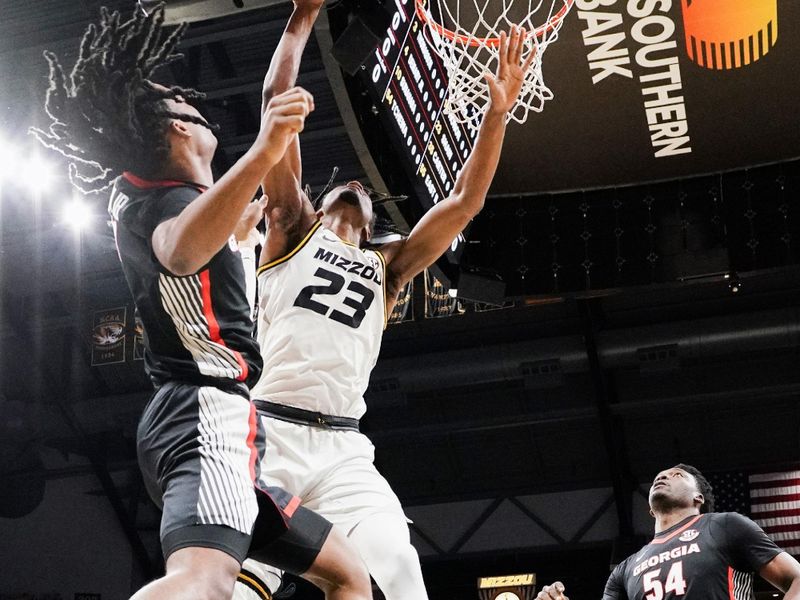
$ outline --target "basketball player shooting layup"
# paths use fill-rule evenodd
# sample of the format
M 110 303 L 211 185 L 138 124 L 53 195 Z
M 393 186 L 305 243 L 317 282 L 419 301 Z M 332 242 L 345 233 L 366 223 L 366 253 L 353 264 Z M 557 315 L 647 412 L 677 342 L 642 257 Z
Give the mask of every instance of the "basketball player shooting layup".
M 53 122 L 48 131 L 32 130 L 39 140 L 70 158 L 72 181 L 99 191 L 114 183 L 109 207 L 123 270 L 145 327 L 146 367 L 156 389 L 141 418 L 137 434 L 138 455 L 147 489 L 162 510 L 161 539 L 167 574 L 139 591 L 134 598 L 228 600 L 242 561 L 248 552 L 320 584 L 331 600 L 366 600 L 372 596 L 367 571 L 345 537 L 323 519 L 299 505 L 299 499 L 277 488 L 266 490 L 259 479 L 257 457 L 264 440 L 247 389 L 261 373 L 262 361 L 254 339 L 241 259 L 229 240 L 265 174 L 278 162 L 314 107 L 311 95 L 297 87 L 274 97 L 262 118 L 262 127 L 252 147 L 217 183 L 213 180 L 211 163 L 217 141 L 212 128 L 190 101 L 201 97 L 196 91 L 163 87 L 150 81 L 152 71 L 179 58 L 174 52 L 184 28 L 163 32 L 163 6 L 148 15 L 139 12 L 128 22 L 104 9 L 100 23 L 91 25 L 82 41 L 77 63 L 68 77 L 54 54 L 46 53 L 51 72 L 46 109 Z
M 263 185 L 268 200 L 266 208 L 267 237 L 260 257 L 258 336 L 264 360 L 264 370 L 251 395 L 269 433 L 262 473 L 270 485 L 280 485 L 301 497 L 304 504 L 328 518 L 354 541 L 372 576 L 388 600 L 422 600 L 427 598 L 417 554 L 411 545 L 407 521 L 396 495 L 373 465 L 374 448 L 359 431 L 358 420 L 366 410 L 363 396 L 379 352 L 383 329 L 403 285 L 441 256 L 482 207 L 500 157 L 508 112 L 514 105 L 535 52 L 523 63 L 524 29 L 513 28 L 502 36 L 497 73 L 485 75 L 491 98 L 472 155 L 465 164 L 450 197 L 433 207 L 414 228 L 407 239 L 372 250 L 360 249 L 370 238 L 373 215 L 370 197 L 357 181 L 338 187 L 325 196 L 317 212 L 302 190 L 299 142 L 296 135 L 282 161 L 271 170 Z M 264 87 L 264 111 L 272 99 L 294 85 L 300 59 L 312 22 L 293 18 L 274 59 Z M 244 567 L 252 574 L 259 569 L 248 560 Z
M 609 577 L 602 600 L 749 600 L 753 598 L 753 574 L 757 573 L 785 593 L 785 600 L 800 600 L 800 564 L 787 553 L 782 551 L 754 522 L 737 513 L 715 513 L 712 487 L 698 470 L 688 465 L 680 464 L 658 474 L 650 488 L 649 503 L 655 522 L 655 536 L 650 543 L 618 565 Z M 563 583 L 556 582 L 544 587 L 536 600 L 568 600 Z

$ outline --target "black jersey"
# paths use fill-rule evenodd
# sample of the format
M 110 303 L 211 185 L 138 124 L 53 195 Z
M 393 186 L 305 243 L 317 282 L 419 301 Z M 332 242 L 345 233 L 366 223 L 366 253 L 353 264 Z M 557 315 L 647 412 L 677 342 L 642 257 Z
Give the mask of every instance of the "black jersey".
M 252 385 L 260 376 L 262 361 L 257 344 L 253 338 L 253 323 L 245 289 L 245 278 L 241 258 L 233 238 L 197 273 L 183 277 L 172 274 L 156 259 L 152 246 L 152 234 L 159 224 L 176 216 L 203 192 L 202 186 L 176 181 L 147 181 L 126 173 L 115 182 L 109 205 L 118 250 L 126 278 L 144 327 L 146 369 L 156 388 L 171 379 L 190 383 L 227 385 L 237 381 Z
M 603 600 L 753 600 L 753 575 L 782 551 L 753 521 L 736 513 L 709 513 L 690 517 L 660 533 L 637 553 L 629 557 L 614 569 L 606 585 Z

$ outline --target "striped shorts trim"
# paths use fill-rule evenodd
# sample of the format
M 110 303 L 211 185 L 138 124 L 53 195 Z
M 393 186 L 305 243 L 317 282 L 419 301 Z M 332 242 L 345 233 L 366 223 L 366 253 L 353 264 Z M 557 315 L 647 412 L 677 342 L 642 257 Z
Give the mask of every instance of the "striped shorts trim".
M 269 531 L 276 536 L 286 531 L 290 515 L 281 510 L 290 506 L 294 497 L 277 489 L 278 499 L 271 494 L 268 502 L 258 502 L 255 482 L 258 476 L 259 448 L 263 448 L 263 431 L 250 401 L 244 397 L 212 387 L 172 382 L 160 388 L 146 407 L 139 425 L 137 444 L 140 466 L 150 497 L 162 508 L 161 537 L 165 556 L 175 549 L 175 538 L 183 539 L 179 546 L 193 545 L 207 547 L 217 547 L 241 559 L 246 554 L 256 519 L 266 524 Z M 212 539 L 205 543 L 199 530 L 179 535 L 173 533 L 190 527 L 205 527 Z M 220 535 L 219 525 L 231 529 L 242 535 Z

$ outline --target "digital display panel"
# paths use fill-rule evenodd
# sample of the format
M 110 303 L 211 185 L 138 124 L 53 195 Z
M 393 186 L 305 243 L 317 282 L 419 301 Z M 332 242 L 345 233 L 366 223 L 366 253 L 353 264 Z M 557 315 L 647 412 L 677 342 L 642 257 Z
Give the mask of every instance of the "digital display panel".
M 424 25 L 416 14 L 414 0 L 394 0 L 391 24 L 379 46 L 365 65 L 366 84 L 378 107 L 391 142 L 395 145 L 403 159 L 404 166 L 412 181 L 413 188 L 424 208 L 428 209 L 449 196 L 474 144 L 476 133 L 444 112 L 448 83 L 446 69 L 431 47 Z M 461 234 L 451 245 L 448 257 L 456 262 L 466 241 Z

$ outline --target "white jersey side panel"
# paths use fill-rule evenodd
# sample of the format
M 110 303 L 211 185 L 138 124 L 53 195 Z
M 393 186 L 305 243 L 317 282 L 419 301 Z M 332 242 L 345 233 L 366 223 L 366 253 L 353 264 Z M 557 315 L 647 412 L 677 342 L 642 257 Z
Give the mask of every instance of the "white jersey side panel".
M 360 418 L 367 409 L 363 397 L 379 353 L 382 336 L 386 321 L 384 280 L 385 268 L 383 257 L 378 253 L 351 245 L 317 223 L 298 247 L 286 256 L 260 268 L 258 277 L 259 299 L 257 335 L 264 361 L 262 376 L 251 392 L 251 397 L 337 416 Z

